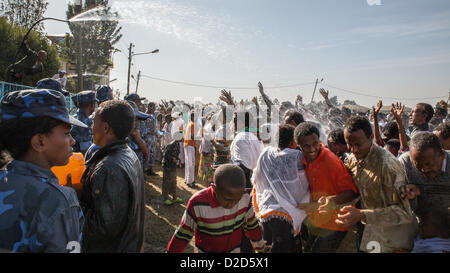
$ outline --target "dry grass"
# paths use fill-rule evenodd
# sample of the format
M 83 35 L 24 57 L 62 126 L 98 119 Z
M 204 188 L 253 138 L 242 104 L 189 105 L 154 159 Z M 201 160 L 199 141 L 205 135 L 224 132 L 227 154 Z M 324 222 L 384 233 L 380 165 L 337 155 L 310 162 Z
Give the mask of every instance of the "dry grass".
M 202 189 L 206 188 L 206 183 L 198 178 L 196 180 L 197 189 L 193 189 L 186 186 L 184 178 L 184 169 L 177 168 L 177 195 L 183 199 L 183 203 L 178 204 L 174 204 L 170 206 L 164 205 L 161 194 L 162 184 L 162 171 L 160 165 L 155 163 L 154 170 L 159 176 L 146 176 L 145 195 L 146 193 L 146 224 L 145 231 L 144 252 L 149 253 L 160 253 L 164 252 L 171 238 L 179 224 L 189 198 L 196 192 Z M 355 230 L 353 227 L 348 233 L 337 252 L 340 253 L 356 253 L 355 238 Z M 183 253 L 194 253 L 194 240 L 192 240 Z

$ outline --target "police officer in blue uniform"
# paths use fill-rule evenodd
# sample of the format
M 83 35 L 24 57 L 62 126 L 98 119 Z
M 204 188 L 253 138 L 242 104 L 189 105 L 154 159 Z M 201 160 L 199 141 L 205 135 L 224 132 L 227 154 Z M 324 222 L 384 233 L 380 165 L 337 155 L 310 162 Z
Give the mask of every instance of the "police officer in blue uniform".
M 144 168 L 144 164 L 148 159 L 148 150 L 145 142 L 142 137 L 142 133 L 139 126 L 140 126 L 141 122 L 151 117 L 147 113 L 140 112 L 136 104 L 132 101 L 127 101 L 133 109 L 136 117 L 134 130 L 132 131 L 129 137 L 129 147 L 135 152 L 139 159 L 142 165 L 142 168 Z
M 74 147 L 74 152 L 80 152 L 85 154 L 93 142 L 93 136 L 91 126 L 93 121 L 92 114 L 95 111 L 96 101 L 97 103 L 96 94 L 94 91 L 83 91 L 72 97 L 74 103 L 78 110 L 75 117 L 79 120 L 86 124 L 89 128 L 73 127 L 71 133 L 72 137 L 75 139 L 76 143 Z
M 2 252 L 56 252 L 61 253 L 80 252 L 84 217 L 75 192 L 72 188 L 60 186 L 57 178 L 50 169 L 54 166 L 62 166 L 68 163 L 75 142 L 69 133 L 72 125 L 87 128 L 85 124 L 69 116 L 65 103 L 64 96 L 58 91 L 42 89 L 18 91 L 9 93 L 2 99 L 0 107 L 1 114 L 0 129 L 0 159 L 4 160 L 7 153 L 12 160 L 5 166 L 0 166 L 0 248 Z
M 99 108 L 103 102 L 113 99 L 113 95 L 112 90 L 109 86 L 104 85 L 97 87 L 96 93 L 96 97 L 98 104 Z M 101 148 L 93 142 L 85 154 L 86 163 L 92 157 L 93 153 L 99 149 Z M 93 116 L 91 114 L 90 119 L 93 120 Z

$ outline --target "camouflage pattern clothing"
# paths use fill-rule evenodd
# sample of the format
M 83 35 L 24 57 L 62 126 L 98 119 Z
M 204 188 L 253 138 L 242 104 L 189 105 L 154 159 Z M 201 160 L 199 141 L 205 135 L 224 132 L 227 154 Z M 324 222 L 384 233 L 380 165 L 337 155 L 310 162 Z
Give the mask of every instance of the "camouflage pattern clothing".
M 140 121 L 140 125 L 141 135 L 142 138 L 146 144 L 149 152 L 149 160 L 146 162 L 145 167 L 148 168 L 152 168 L 156 153 L 157 135 L 158 130 L 157 126 L 156 115 L 151 113 L 149 118 L 143 121 Z
M 134 151 L 138 158 L 141 163 L 142 168 L 144 165 L 144 156 L 143 152 L 140 148 L 134 137 L 130 135 L 128 138 L 128 146 Z
M 70 133 L 75 140 L 76 142 L 74 146 L 73 147 L 74 152 L 86 152 L 92 144 L 93 142 L 93 135 L 92 131 L 91 126 L 93 122 L 93 116 L 87 117 L 83 111 L 79 109 L 74 117 L 84 123 L 89 127 L 87 128 L 82 128 L 77 126 L 73 126 L 70 132 Z
M 177 165 L 178 160 L 180 151 L 180 146 L 178 142 L 174 140 L 164 148 L 163 153 L 162 161 L 162 165 L 163 169 L 166 169 L 175 170 Z
M 60 186 L 57 178 L 49 169 L 45 169 L 28 162 L 15 160 L 8 165 L 7 170 L 0 171 L 0 248 L 16 252 L 43 252 L 52 253 L 80 252 L 84 217 L 75 192 L 72 188 Z
M 360 248 L 363 252 L 370 250 L 370 243 L 374 242 L 379 244 L 381 253 L 405 250 L 408 251 L 413 248 L 413 241 L 417 233 L 417 223 L 410 206 L 408 200 L 403 200 L 400 196 L 400 187 L 406 184 L 406 174 L 401 164 L 391 153 L 376 145 L 372 144 L 369 152 L 364 159 L 358 160 L 352 153 L 347 159 L 346 164 L 360 193 L 361 203 L 362 210 L 366 210 L 365 214 L 366 218 L 364 231 Z

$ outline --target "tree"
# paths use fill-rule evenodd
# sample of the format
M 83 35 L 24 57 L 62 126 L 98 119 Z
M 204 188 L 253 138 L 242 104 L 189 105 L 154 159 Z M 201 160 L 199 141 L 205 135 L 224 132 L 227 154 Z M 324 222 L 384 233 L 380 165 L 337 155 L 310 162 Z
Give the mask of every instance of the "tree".
M 42 19 L 48 5 L 48 2 L 44 0 L 1 0 L 0 7 L 0 11 L 3 15 L 7 17 L 9 22 L 15 25 L 27 28 L 31 27 L 32 24 L 41 19 Z M 43 25 L 41 23 L 36 26 L 36 30 L 41 31 L 43 30 Z
M 0 81 L 6 81 L 5 75 L 7 67 L 15 61 L 20 60 L 24 55 L 20 52 L 14 61 L 14 57 L 28 29 L 14 25 L 8 22 L 7 17 L 0 17 Z M 47 38 L 40 33 L 35 31 L 31 31 L 28 40 L 28 44 L 30 48 L 36 51 L 43 50 L 47 51 L 47 58 L 43 61 L 44 71 L 41 78 L 50 77 L 57 73 L 60 67 L 60 63 L 55 45 L 49 45 Z M 24 85 L 35 86 L 38 79 L 30 77 L 24 77 L 20 83 Z
M 111 60 L 111 53 L 115 50 L 114 45 L 123 37 L 120 33 L 121 27 L 118 27 L 118 21 L 110 20 L 101 21 L 73 22 L 69 24 L 72 36 L 67 35 L 65 41 L 62 51 L 62 56 L 68 61 L 76 64 L 77 69 L 77 91 L 83 90 L 83 73 L 104 74 L 113 64 Z M 107 18 L 117 18 L 117 12 L 111 12 L 111 8 L 108 5 L 109 0 L 87 0 L 83 7 L 75 4 L 69 4 L 66 14 L 68 20 L 79 14 L 96 7 L 103 6 L 98 12 L 94 12 L 93 16 L 101 16 Z

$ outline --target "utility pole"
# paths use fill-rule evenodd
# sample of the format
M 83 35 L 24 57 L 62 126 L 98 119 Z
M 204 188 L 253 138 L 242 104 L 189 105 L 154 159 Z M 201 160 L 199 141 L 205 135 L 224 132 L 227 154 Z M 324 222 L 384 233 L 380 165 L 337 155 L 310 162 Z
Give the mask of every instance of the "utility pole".
M 131 67 L 132 63 L 132 47 L 134 46 L 131 42 L 130 44 L 129 51 L 129 55 L 128 60 L 129 58 L 128 71 L 127 88 L 127 95 L 129 94 L 130 84 Z
M 315 87 L 312 95 L 311 102 L 312 104 L 313 100 L 316 90 L 319 80 L 317 78 L 316 80 Z M 320 81 L 321 83 L 323 81 L 323 77 Z
M 137 94 L 138 90 L 139 82 L 141 74 L 141 71 L 138 72 L 137 80 L 136 89 L 135 93 Z

